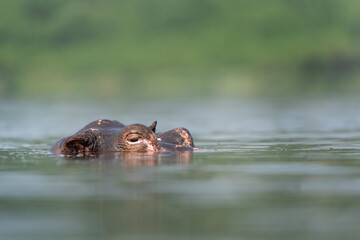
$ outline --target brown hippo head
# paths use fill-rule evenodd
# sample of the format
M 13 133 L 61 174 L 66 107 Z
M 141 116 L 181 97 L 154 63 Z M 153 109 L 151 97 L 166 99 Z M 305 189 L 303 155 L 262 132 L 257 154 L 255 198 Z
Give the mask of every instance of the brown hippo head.
M 81 153 L 91 152 L 95 153 L 118 152 L 151 152 L 172 151 L 176 150 L 183 151 L 193 150 L 193 141 L 190 132 L 183 128 L 178 128 L 161 133 L 155 134 L 157 122 L 155 121 L 150 127 L 140 124 L 134 124 L 126 126 L 117 121 L 103 120 L 97 120 L 87 125 L 71 136 L 62 139 L 55 143 L 49 150 L 55 154 L 74 155 Z

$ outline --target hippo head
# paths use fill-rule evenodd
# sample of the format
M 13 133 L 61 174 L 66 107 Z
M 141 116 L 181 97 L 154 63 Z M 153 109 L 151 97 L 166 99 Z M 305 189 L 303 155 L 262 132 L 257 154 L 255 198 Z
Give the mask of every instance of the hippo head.
M 104 127 L 100 125 L 89 124 L 89 125 L 73 135 L 69 137 L 62 139 L 53 145 L 50 149 L 52 152 L 65 155 L 82 153 L 87 152 L 117 152 L 121 151 L 144 152 L 158 152 L 161 148 L 155 134 L 156 126 L 157 122 L 156 121 L 149 127 L 139 124 L 134 124 L 126 126 L 122 124 L 118 126 Z
M 97 153 L 120 152 L 151 152 L 178 151 L 189 151 L 198 150 L 194 146 L 192 137 L 189 131 L 184 128 L 176 128 L 160 133 L 155 133 L 157 122 L 155 121 L 150 127 L 140 124 L 125 125 L 119 122 L 105 119 L 101 119 L 92 122 L 87 125 L 71 136 L 62 139 L 57 142 L 49 149 L 53 154 L 76 155 L 80 153 Z

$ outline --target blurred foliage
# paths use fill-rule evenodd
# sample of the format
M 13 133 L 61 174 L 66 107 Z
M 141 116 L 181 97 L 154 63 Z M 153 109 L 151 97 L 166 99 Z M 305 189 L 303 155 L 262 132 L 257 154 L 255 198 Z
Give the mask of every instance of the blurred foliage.
M 359 72 L 360 60 L 360 2 L 353 0 L 213 0 L 102 0 L 3 0 L 0 4 L 0 93 L 2 97 L 37 97 L 42 96 L 58 98 L 91 97 L 109 98 L 125 96 L 139 97 L 202 96 L 238 96 L 306 93 L 343 92 L 355 93 L 360 90 Z

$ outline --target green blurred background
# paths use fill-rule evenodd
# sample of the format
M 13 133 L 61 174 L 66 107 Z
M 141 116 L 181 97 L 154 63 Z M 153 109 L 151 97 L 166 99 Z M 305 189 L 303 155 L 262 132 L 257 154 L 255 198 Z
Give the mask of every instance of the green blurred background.
M 101 0 L 2 0 L 0 6 L 0 98 L 93 99 L 111 99 L 125 97 L 136 99 L 148 98 L 193 97 L 300 96 L 341 94 L 352 95 L 360 93 L 360 1 L 356 0 L 165 0 Z

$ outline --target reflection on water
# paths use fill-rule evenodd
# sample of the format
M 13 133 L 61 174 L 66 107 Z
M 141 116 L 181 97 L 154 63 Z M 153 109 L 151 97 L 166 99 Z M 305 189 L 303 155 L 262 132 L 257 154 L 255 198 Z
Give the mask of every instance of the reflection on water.
M 193 153 L 192 151 L 179 151 L 175 152 L 156 153 L 128 152 L 121 152 L 97 153 L 89 153 L 79 154 L 75 156 L 68 155 L 66 156 L 60 156 L 67 160 L 72 161 L 85 161 L 90 162 L 94 164 L 109 164 L 120 163 L 126 166 L 153 166 L 165 164 L 175 164 L 179 165 L 184 164 L 189 164 L 192 159 Z
M 358 225 L 360 217 L 360 107 L 357 100 L 327 100 L 318 101 L 286 102 L 238 101 L 210 101 L 153 103 L 77 104 L 50 104 L 15 102 L 2 102 L 0 107 L 0 239 L 224 239 L 356 239 L 360 237 Z M 128 124 L 137 122 L 146 124 L 158 119 L 159 131 L 182 126 L 192 131 L 195 143 L 201 150 L 196 152 L 176 152 L 156 154 L 136 153 L 115 153 L 70 157 L 59 157 L 48 153 L 47 149 L 57 140 L 74 132 L 88 122 L 101 118 L 115 119 Z

